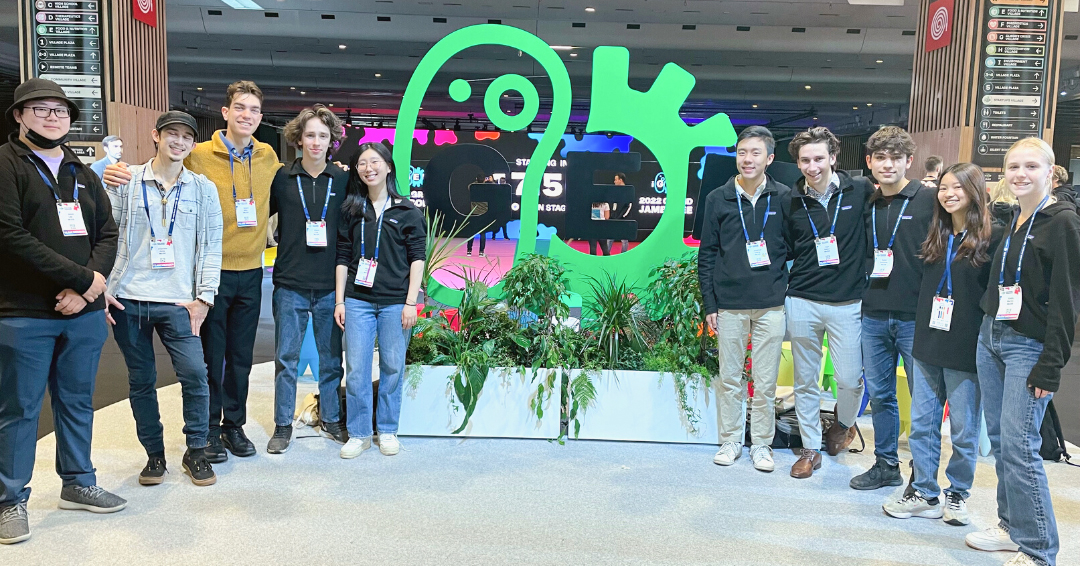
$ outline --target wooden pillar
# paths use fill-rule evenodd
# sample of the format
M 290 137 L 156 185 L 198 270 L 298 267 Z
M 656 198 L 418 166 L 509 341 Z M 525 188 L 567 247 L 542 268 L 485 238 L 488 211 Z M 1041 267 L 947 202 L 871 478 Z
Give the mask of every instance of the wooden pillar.
M 1063 0 L 921 0 L 920 25 L 913 67 L 909 129 L 919 147 L 915 157 L 917 166 L 932 154 L 942 155 L 946 164 L 968 161 L 975 162 L 991 173 L 1000 172 L 1004 150 L 1016 139 L 1037 135 L 1052 144 L 1060 61 Z

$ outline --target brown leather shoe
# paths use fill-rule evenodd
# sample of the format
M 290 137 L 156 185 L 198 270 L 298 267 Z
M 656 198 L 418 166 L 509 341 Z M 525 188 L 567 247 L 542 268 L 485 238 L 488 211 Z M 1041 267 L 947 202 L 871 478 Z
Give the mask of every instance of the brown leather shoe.
M 840 425 L 839 421 L 835 421 L 825 433 L 826 447 L 827 453 L 831 456 L 836 456 L 850 445 L 856 436 L 857 425 L 846 428 Z
M 820 451 L 802 448 L 800 457 L 792 467 L 790 474 L 792 478 L 802 479 L 812 477 L 813 471 L 821 468 L 821 456 Z

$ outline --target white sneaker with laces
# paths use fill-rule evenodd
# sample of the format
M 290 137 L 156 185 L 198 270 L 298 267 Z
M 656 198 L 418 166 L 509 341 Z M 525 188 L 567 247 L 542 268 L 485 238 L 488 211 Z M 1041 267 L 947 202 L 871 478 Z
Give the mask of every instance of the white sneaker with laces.
M 965 500 L 955 493 L 949 493 L 946 497 L 946 503 L 944 511 L 943 519 L 945 523 L 956 526 L 963 526 L 970 523 L 970 519 Z
M 724 443 L 716 454 L 713 460 L 716 465 L 727 466 L 733 465 L 736 460 L 741 456 L 742 450 L 742 445 L 736 442 L 730 441 Z
M 340 448 L 340 457 L 344 459 L 350 459 L 358 457 L 365 450 L 370 449 L 371 445 L 371 436 L 363 438 L 352 437 Z
M 998 525 L 980 531 L 967 534 L 964 540 L 968 546 L 975 549 L 985 551 L 1018 551 L 1019 548 L 1017 544 L 1013 543 L 1009 535 L 1008 530 Z
M 915 517 L 933 519 L 941 518 L 943 513 L 942 506 L 939 499 L 938 504 L 931 504 L 919 494 L 916 492 L 906 493 L 900 500 L 887 503 L 882 506 L 885 513 L 894 518 L 904 519 Z
M 389 456 L 396 455 L 400 450 L 400 443 L 394 433 L 378 434 L 378 442 L 381 454 Z
M 753 445 L 750 450 L 750 455 L 754 468 L 763 472 L 771 472 L 775 470 L 775 465 L 771 447 L 764 445 Z
M 1028 555 L 1022 552 L 1017 552 L 1017 554 L 1011 559 L 1002 566 L 1039 566 L 1041 565 Z

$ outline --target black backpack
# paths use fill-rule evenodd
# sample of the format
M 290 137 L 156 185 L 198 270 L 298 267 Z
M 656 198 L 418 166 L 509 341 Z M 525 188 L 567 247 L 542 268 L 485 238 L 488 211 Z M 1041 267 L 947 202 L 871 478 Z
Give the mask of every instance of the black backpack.
M 1052 400 L 1048 404 L 1040 430 L 1042 438 L 1042 444 L 1040 448 L 1040 456 L 1045 460 L 1057 462 L 1062 461 L 1075 466 L 1080 466 L 1071 462 L 1071 456 L 1066 450 L 1066 446 L 1059 418 Z

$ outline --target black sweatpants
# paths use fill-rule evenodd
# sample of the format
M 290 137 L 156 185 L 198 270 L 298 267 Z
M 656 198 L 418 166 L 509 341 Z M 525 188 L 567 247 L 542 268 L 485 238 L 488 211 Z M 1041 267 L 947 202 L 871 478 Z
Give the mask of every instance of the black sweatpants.
M 242 271 L 221 271 L 219 290 L 215 298 L 215 306 L 210 310 L 201 330 L 204 355 L 207 364 L 210 395 L 209 412 L 209 435 L 213 437 L 219 435 L 222 428 L 241 428 L 246 422 L 246 405 L 249 387 L 249 376 L 253 361 L 253 352 L 260 315 L 262 291 L 262 268 Z

